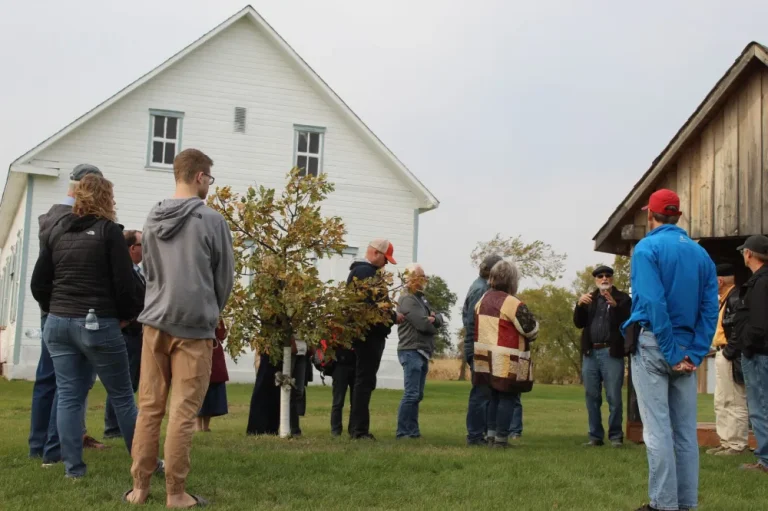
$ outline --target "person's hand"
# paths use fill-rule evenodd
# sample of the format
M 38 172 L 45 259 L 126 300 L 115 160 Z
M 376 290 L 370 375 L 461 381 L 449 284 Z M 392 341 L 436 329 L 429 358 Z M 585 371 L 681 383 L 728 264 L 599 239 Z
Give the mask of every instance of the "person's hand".
M 405 318 L 405 316 L 401 313 L 398 312 L 396 318 L 396 322 L 397 324 L 401 324 L 404 322 Z
M 432 315 L 428 317 L 428 321 L 432 324 L 434 324 L 435 320 L 435 316 L 433 315 Z
M 684 360 L 672 367 L 673 371 L 690 374 L 696 371 L 696 367 L 687 355 Z
M 130 324 L 130 321 L 126 320 L 121 320 L 119 324 L 119 328 L 122 330 L 123 329 Z
M 578 301 L 578 305 L 585 305 L 590 304 L 592 303 L 592 299 L 591 294 L 587 293 L 585 293 L 580 297 Z
M 615 300 L 611 295 L 609 290 L 608 290 L 600 292 L 608 304 L 612 307 L 616 307 L 617 304 Z

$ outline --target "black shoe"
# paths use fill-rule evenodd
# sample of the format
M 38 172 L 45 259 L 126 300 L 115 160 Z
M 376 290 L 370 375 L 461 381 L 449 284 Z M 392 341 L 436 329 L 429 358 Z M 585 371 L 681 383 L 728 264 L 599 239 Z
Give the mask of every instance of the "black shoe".
M 636 511 L 659 511 L 658 509 L 653 507 L 649 504 L 647 504 L 637 509 Z
M 582 446 L 587 447 L 596 447 L 603 446 L 604 444 L 605 443 L 601 440 L 590 440 L 589 442 L 582 444 Z
M 358 435 L 352 437 L 353 440 L 368 440 L 375 441 L 376 439 L 373 434 L 367 433 L 366 434 L 362 434 Z
M 611 446 L 615 448 L 619 448 L 623 446 L 623 440 L 619 439 L 614 439 L 616 440 L 611 440 Z
M 122 438 L 122 434 L 118 432 L 114 433 L 105 433 L 103 436 L 104 439 L 120 439 Z

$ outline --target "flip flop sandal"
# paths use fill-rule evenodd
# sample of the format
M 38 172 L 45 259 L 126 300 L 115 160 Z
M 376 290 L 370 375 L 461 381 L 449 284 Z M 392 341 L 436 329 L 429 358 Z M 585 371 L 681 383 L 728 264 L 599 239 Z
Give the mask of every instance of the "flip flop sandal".
M 128 504 L 135 505 L 141 505 L 146 504 L 146 502 L 150 500 L 150 496 L 148 494 L 147 498 L 144 503 L 135 503 L 128 501 L 128 495 L 132 493 L 133 489 L 130 489 L 123 494 L 122 499 L 123 502 Z
M 210 504 L 209 503 L 206 499 L 200 496 L 191 494 L 190 495 L 196 502 L 196 504 L 187 508 L 189 509 L 197 507 L 206 507 Z

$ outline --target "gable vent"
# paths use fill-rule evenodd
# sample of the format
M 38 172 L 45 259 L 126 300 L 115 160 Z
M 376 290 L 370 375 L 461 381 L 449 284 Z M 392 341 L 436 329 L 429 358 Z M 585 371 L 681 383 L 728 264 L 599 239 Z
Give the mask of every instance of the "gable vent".
M 235 107 L 234 118 L 234 131 L 237 133 L 245 133 L 246 121 L 246 108 L 242 107 Z

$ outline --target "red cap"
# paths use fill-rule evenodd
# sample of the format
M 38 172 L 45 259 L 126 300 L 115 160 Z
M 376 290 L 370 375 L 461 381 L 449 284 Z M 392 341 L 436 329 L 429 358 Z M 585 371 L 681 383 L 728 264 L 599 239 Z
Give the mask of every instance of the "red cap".
M 390 263 L 396 265 L 397 263 L 393 256 L 394 249 L 392 243 L 385 239 L 375 239 L 369 245 L 380 252 L 385 255 L 386 260 Z
M 667 189 L 659 189 L 650 196 L 648 205 L 642 208 L 642 210 L 649 210 L 654 213 L 667 216 L 677 216 L 682 215 L 680 208 L 680 201 L 679 197 L 674 191 Z

